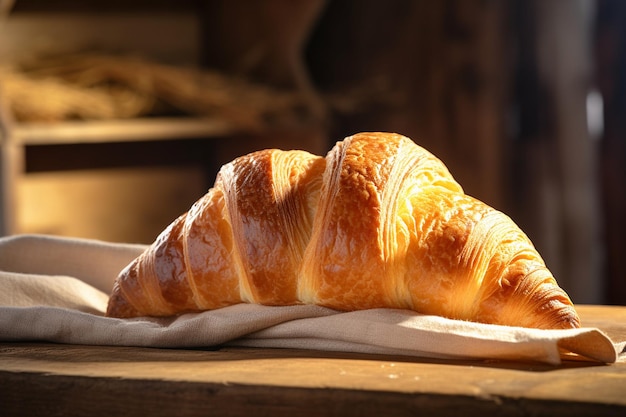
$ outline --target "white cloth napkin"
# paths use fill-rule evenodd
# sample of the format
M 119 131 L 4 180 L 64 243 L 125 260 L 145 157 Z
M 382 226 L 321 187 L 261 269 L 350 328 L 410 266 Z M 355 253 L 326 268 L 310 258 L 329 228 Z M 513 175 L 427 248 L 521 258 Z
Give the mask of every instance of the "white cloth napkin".
M 612 363 L 618 360 L 625 343 L 615 343 L 599 329 L 542 330 L 473 323 L 420 314 L 407 310 L 376 309 L 344 313 L 312 305 L 277 307 L 241 304 L 216 310 L 167 318 L 116 319 L 104 317 L 108 295 L 118 271 L 146 248 L 141 245 L 117 244 L 93 240 L 36 235 L 22 235 L 0 239 L 0 341 L 46 341 L 75 344 L 164 347 L 173 348 L 231 345 L 259 347 L 315 349 L 319 350 L 402 355 L 447 359 L 510 360 L 535 361 L 558 365 L 565 358 Z

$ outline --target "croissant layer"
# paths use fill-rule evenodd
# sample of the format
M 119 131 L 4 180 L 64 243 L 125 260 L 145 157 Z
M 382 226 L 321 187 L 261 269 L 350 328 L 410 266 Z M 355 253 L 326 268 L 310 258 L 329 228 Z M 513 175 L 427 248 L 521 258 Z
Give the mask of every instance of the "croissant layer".
M 186 212 L 169 225 L 143 254 L 128 265 L 116 279 L 106 314 L 113 317 L 166 316 L 218 308 L 242 302 L 269 305 L 315 304 L 346 311 L 373 308 L 400 308 L 457 319 L 515 326 L 546 328 L 579 327 L 579 318 L 567 294 L 561 289 L 527 236 L 509 217 L 465 193 L 440 160 L 405 136 L 389 133 L 360 133 L 338 142 L 324 158 L 302 151 L 264 150 L 245 155 L 223 166 L 213 187 Z

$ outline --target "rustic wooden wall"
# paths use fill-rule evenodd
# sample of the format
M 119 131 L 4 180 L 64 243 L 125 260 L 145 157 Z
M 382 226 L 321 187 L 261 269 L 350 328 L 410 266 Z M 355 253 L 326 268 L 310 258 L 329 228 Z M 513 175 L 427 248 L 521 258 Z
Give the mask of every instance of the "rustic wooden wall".
M 595 56 L 597 64 L 596 80 L 604 98 L 604 132 L 600 145 L 603 214 L 605 219 L 604 228 L 606 247 L 607 302 L 615 304 L 626 304 L 626 264 L 623 259 L 626 252 L 626 243 L 624 239 L 626 235 L 626 67 L 626 2 L 619 0 L 600 0 L 597 5 L 598 9 L 595 36 Z

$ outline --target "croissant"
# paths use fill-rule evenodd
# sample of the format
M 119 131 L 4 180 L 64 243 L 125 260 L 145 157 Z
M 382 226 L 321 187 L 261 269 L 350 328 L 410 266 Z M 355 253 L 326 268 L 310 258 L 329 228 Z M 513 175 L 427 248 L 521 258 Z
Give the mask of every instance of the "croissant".
M 263 150 L 240 157 L 222 167 L 212 188 L 161 233 L 152 245 L 121 272 L 114 284 L 106 314 L 113 317 L 162 316 L 214 309 L 238 303 L 255 303 L 274 306 L 312 303 L 343 311 L 376 308 L 396 308 L 478 322 L 538 328 L 579 328 L 579 319 L 569 296 L 561 289 L 527 236 L 508 216 L 465 193 L 440 160 L 408 138 L 392 133 L 359 133 L 337 143 L 325 158 L 302 151 Z

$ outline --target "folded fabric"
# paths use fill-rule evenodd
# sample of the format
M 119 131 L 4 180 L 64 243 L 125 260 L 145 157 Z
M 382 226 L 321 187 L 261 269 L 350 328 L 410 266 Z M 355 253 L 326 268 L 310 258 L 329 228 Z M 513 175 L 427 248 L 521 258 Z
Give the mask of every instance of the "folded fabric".
M 33 235 L 25 235 L 0 239 L 0 341 L 47 341 L 76 344 L 181 348 L 190 347 L 214 347 L 225 345 L 283 348 L 295 348 L 366 353 L 404 355 L 448 359 L 519 360 L 559 364 L 563 358 L 572 358 L 610 363 L 617 362 L 625 343 L 615 343 L 599 329 L 543 330 L 473 323 L 420 314 L 405 310 L 378 309 L 350 312 L 340 312 L 318 306 L 306 305 L 280 307 L 240 304 L 216 310 L 164 318 L 119 319 L 104 317 L 109 291 L 118 272 L 144 249 L 143 245 L 116 244 L 92 240 Z

